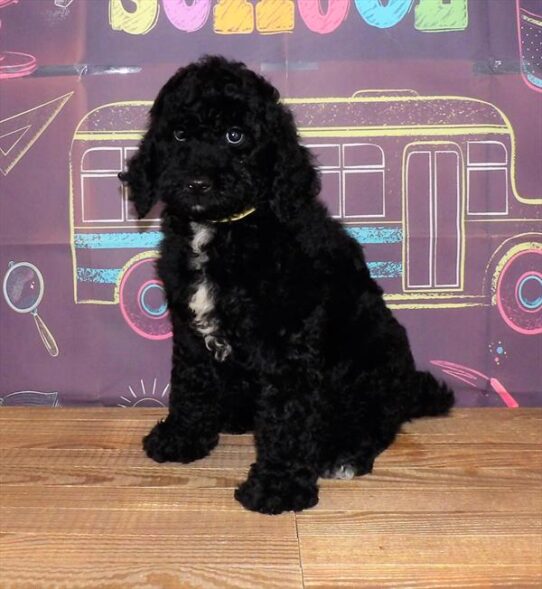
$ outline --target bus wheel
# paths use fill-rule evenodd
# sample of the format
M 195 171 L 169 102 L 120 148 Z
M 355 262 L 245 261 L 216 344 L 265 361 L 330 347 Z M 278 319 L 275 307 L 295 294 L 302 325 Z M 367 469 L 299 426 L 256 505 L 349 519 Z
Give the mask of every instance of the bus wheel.
M 518 332 L 527 335 L 542 334 L 542 248 L 530 247 L 518 251 L 506 260 L 497 278 L 496 301 L 500 314 L 507 325 Z
M 119 286 L 119 303 L 122 314 L 126 322 L 138 335 L 151 340 L 163 340 L 172 336 L 171 327 L 164 289 L 162 284 L 155 276 L 154 263 L 156 255 L 149 255 L 132 263 L 123 274 Z

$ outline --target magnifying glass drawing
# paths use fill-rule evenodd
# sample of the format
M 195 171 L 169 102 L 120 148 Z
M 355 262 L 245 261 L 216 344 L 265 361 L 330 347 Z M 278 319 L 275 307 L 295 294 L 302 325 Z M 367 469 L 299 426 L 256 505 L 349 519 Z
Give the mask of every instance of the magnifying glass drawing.
M 33 316 L 38 332 L 45 347 L 51 356 L 55 357 L 59 355 L 59 350 L 54 337 L 43 320 L 38 314 L 38 306 L 43 298 L 44 290 L 44 282 L 42 274 L 37 267 L 30 263 L 26 262 L 20 262 L 18 263 L 10 262 L 5 276 L 3 282 L 3 293 L 6 301 L 10 308 L 19 313 L 29 313 Z

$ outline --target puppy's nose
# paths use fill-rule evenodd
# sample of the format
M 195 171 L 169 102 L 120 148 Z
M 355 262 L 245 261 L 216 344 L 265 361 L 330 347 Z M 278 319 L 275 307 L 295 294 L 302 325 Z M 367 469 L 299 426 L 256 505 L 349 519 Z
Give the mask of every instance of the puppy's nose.
M 185 184 L 186 190 L 192 193 L 204 193 L 209 192 L 212 188 L 213 184 L 211 179 L 207 177 L 201 176 L 202 177 L 197 177 L 187 180 Z

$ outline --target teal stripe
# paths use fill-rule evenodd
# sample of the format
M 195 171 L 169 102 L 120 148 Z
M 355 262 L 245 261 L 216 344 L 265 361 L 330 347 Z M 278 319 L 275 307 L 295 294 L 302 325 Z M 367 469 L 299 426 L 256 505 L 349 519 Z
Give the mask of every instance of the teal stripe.
M 118 278 L 121 271 L 121 269 L 105 269 L 91 268 L 77 267 L 77 277 L 80 282 L 90 282 L 106 284 L 116 284 Z
M 542 79 L 530 72 L 526 69 L 524 69 L 526 76 L 531 83 L 535 86 L 541 88 L 542 88 Z
M 157 248 L 163 237 L 162 231 L 148 231 L 143 232 L 103 233 L 82 233 L 74 235 L 74 243 L 76 248 L 85 249 L 110 249 L 133 248 Z M 354 239 L 363 244 L 383 244 L 400 243 L 403 239 L 403 233 L 401 228 L 372 227 L 347 227 L 346 230 Z
M 157 248 L 163 238 L 163 234 L 159 231 L 145 231 L 143 232 L 105 233 L 79 233 L 74 236 L 74 243 L 76 248 L 85 249 L 111 249 L 134 248 Z
M 400 243 L 403 239 L 403 233 L 401 228 L 393 228 L 373 226 L 366 227 L 347 227 L 346 229 L 349 234 L 361 244 L 383 244 Z
M 402 262 L 368 262 L 367 266 L 368 265 L 371 275 L 374 279 L 387 278 L 394 278 L 402 276 Z
M 78 267 L 77 270 L 77 277 L 80 282 L 93 282 L 105 284 L 115 284 L 122 269 L 103 269 Z M 402 276 L 402 264 L 399 262 L 369 262 L 368 265 L 372 277 L 376 279 L 381 278 L 392 278 Z

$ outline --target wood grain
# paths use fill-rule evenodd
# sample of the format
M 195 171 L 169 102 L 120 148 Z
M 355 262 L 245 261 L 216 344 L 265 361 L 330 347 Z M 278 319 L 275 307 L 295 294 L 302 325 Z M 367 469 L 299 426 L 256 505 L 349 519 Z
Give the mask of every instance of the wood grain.
M 407 424 L 394 445 L 377 459 L 373 474 L 350 481 L 320 481 L 320 503 L 310 511 L 273 517 L 246 512 L 233 498 L 233 489 L 244 479 L 255 456 L 252 436 L 221 435 L 220 444 L 208 458 L 189 465 L 152 463 L 141 450 L 141 438 L 165 413 L 163 409 L 59 408 L 0 408 L 0 587 L 5 588 L 192 588 L 377 588 L 542 587 L 542 409 L 499 410 L 489 409 L 455 410 L 450 418 L 424 419 Z

